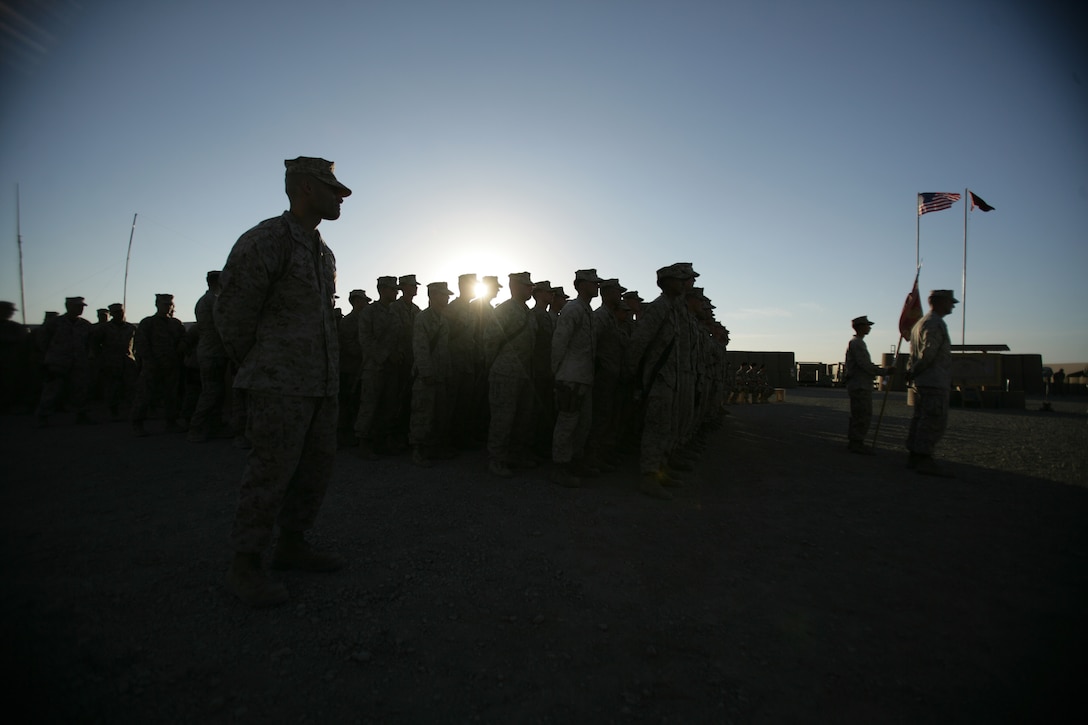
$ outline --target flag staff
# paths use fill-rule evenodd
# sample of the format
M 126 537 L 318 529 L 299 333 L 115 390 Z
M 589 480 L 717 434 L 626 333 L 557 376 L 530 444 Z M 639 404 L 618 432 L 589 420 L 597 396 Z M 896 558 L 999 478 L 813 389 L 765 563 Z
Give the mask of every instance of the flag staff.
M 909 333 L 904 333 L 904 327 L 912 327 L 915 322 L 922 318 L 918 288 L 921 264 L 916 265 L 916 274 L 912 289 L 905 301 L 898 325 L 900 333 L 893 358 L 893 375 L 897 373 L 899 368 L 898 363 L 901 345 L 903 341 Z M 891 385 L 887 380 L 884 384 L 884 394 L 879 415 L 873 434 L 872 447 L 875 448 Z
M 970 206 L 969 190 L 965 187 L 964 197 L 964 232 L 963 255 L 963 263 L 961 289 L 961 308 L 960 312 L 961 320 L 961 346 L 965 346 L 966 293 L 966 274 L 967 252 L 967 239 L 968 213 Z
M 130 256 L 136 222 L 137 214 L 134 213 L 126 257 L 125 271 L 123 289 L 123 298 L 122 305 L 123 309 L 127 310 L 127 282 Z
M 920 222 L 922 199 L 922 195 L 918 194 L 916 197 L 916 207 L 915 211 L 916 221 L 916 270 L 920 269 Z
M 19 262 L 20 298 L 20 307 L 22 320 L 22 324 L 26 326 L 25 284 L 24 284 L 22 243 L 21 230 L 21 212 L 20 189 L 18 182 L 16 188 L 17 212 L 16 216 L 17 224 L 17 242 Z

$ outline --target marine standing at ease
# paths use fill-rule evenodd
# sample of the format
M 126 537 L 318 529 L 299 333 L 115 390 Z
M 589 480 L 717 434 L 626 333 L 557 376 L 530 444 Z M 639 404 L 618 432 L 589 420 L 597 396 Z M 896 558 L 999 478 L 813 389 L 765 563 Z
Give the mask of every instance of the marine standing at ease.
M 908 466 L 921 474 L 948 477 L 952 475 L 934 462 L 933 453 L 947 426 L 952 375 L 952 362 L 950 336 L 944 318 L 950 314 L 958 301 L 951 290 L 932 290 L 928 299 L 930 312 L 914 325 L 911 334 L 911 349 L 907 375 L 915 390 L 913 414 L 906 443 L 909 453 Z
M 890 374 L 890 370 L 875 365 L 872 361 L 864 339 L 870 332 L 873 324 L 866 315 L 852 319 L 851 323 L 856 335 L 850 341 L 846 350 L 844 378 L 850 401 L 850 416 L 848 430 L 848 450 L 853 453 L 872 454 L 873 450 L 864 443 L 872 419 L 872 397 L 874 376 Z
M 332 572 L 343 565 L 338 557 L 311 549 L 303 534 L 313 526 L 332 474 L 337 442 L 339 359 L 337 320 L 334 305 L 336 267 L 334 255 L 316 229 L 322 220 L 338 220 L 342 201 L 352 192 L 333 175 L 333 164 L 325 159 L 301 157 L 285 161 L 289 210 L 250 229 L 237 240 L 220 275 L 221 290 L 213 311 L 226 353 L 238 366 L 234 386 L 246 390 L 249 436 L 252 446 L 243 475 L 231 539 L 235 554 L 226 578 L 227 588 L 251 607 L 272 606 L 288 600 L 287 588 L 267 576 L 262 565 L 262 554 L 271 542 L 276 523 L 280 530 L 272 562 L 274 568 Z

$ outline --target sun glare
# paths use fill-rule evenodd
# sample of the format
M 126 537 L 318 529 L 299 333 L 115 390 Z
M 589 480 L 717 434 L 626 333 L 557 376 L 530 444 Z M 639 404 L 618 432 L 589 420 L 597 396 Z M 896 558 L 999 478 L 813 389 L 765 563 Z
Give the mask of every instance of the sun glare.
M 429 280 L 446 280 L 455 291 L 458 277 L 463 274 L 475 274 L 482 281 L 483 276 L 497 276 L 500 286 L 495 302 L 500 302 L 509 297 L 508 274 L 522 271 L 541 273 L 550 256 L 547 243 L 551 236 L 542 225 L 531 220 L 535 215 L 521 212 L 516 205 L 504 209 L 480 208 L 467 199 L 462 206 L 435 215 L 424 232 L 412 235 L 420 244 L 416 268 Z M 485 295 L 482 284 L 477 283 L 474 297 Z

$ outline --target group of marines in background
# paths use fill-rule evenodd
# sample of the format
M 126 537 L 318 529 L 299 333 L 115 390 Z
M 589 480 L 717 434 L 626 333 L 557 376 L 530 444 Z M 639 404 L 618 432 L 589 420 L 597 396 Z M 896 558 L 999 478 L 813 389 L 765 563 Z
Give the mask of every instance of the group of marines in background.
M 429 467 L 464 450 L 487 448 L 489 473 L 504 478 L 551 461 L 550 480 L 565 487 L 580 487 L 583 478 L 614 470 L 624 453 L 638 451 L 641 492 L 665 500 L 704 447 L 705 434 L 719 426 L 727 403 L 767 402 L 771 391 L 764 369 L 743 362 L 735 371 L 726 366 L 727 329 L 713 317 L 714 306 L 694 281 L 699 276 L 690 263 L 676 263 L 657 270 L 658 296 L 650 303 L 615 279 L 602 279 L 593 268 L 575 272 L 572 297 L 546 279 L 533 281 L 527 271 L 508 275 L 510 299 L 492 306 L 502 285 L 495 276 L 460 275 L 456 298 L 445 281 L 426 284 L 426 305 L 422 310 L 414 301 L 421 286 L 414 275 L 378 277 L 374 301 L 361 288 L 349 292 L 350 312 L 339 319 L 340 443 L 367 460 L 409 451 L 414 465 Z M 174 317 L 173 295 L 156 294 L 156 313 L 132 325 L 119 302 L 99 311 L 97 324 L 83 318 L 84 298 L 67 298 L 64 315 L 50 314 L 33 333 L 11 320 L 15 305 L 0 301 L 3 324 L 3 405 L 7 410 L 40 385 L 35 414 L 38 426 L 46 426 L 63 402 L 79 422 L 92 422 L 87 407 L 92 396 L 104 402 L 113 420 L 121 419 L 126 406 L 134 435 L 146 435 L 145 421 L 157 405 L 168 430 L 185 431 L 192 442 L 232 436 L 239 447 L 246 447 L 244 393 L 231 387 L 233 369 L 216 330 L 214 311 L 220 272 L 207 273 L 208 290 L 195 305 L 196 322 L 187 327 Z

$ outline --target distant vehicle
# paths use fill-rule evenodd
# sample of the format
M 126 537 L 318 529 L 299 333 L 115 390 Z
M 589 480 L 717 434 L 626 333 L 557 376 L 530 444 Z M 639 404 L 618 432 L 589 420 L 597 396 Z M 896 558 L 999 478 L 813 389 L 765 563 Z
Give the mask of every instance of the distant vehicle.
M 797 374 L 796 379 L 799 386 L 831 387 L 834 383 L 834 377 L 831 364 L 819 363 L 802 362 L 797 364 Z

